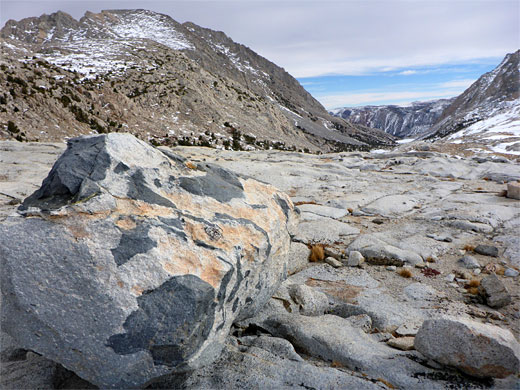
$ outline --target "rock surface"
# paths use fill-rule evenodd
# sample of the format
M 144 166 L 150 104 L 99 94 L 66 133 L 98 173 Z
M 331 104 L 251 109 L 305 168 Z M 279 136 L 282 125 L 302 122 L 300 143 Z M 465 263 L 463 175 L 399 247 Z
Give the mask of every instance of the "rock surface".
M 382 388 L 391 386 L 405 389 L 488 388 L 509 390 L 516 387 L 517 378 L 512 375 L 504 379 L 474 379 L 437 363 L 416 351 L 400 351 L 385 344 L 393 335 L 414 336 L 424 321 L 448 314 L 477 322 L 485 322 L 510 331 L 518 338 L 520 311 L 518 300 L 520 278 L 501 275 L 502 270 L 519 269 L 520 255 L 517 232 L 520 225 L 520 205 L 518 201 L 500 196 L 507 181 L 518 180 L 518 163 L 488 158 L 482 162 L 466 157 L 453 157 L 442 153 L 418 151 L 422 146 L 413 144 L 414 152 L 402 147 L 390 153 L 348 153 L 317 155 L 271 151 L 246 153 L 198 148 L 159 148 L 165 152 L 183 156 L 190 167 L 211 163 L 276 186 L 287 193 L 295 203 L 320 205 L 350 211 L 327 217 L 317 214 L 318 208 L 300 213 L 309 228 L 308 237 L 325 238 L 325 254 L 347 263 L 350 245 L 361 235 L 379 239 L 382 243 L 417 255 L 428 267 L 413 270 L 413 278 L 403 278 L 396 272 L 387 271 L 386 266 L 365 262 L 359 267 L 334 268 L 322 262 L 309 263 L 307 241 L 296 242 L 299 226 L 291 227 L 291 255 L 287 257 L 287 268 L 292 274 L 278 289 L 260 312 L 253 317 L 236 321 L 227 337 L 222 355 L 213 363 L 194 371 L 162 377 L 149 387 L 176 389 L 223 388 L 242 390 L 253 388 Z M 2 142 L 0 148 L 0 222 L 3 226 L 18 206 L 10 204 L 12 197 L 22 199 L 36 190 L 64 145 Z M 346 366 L 348 356 L 342 355 L 342 360 L 330 361 L 309 350 L 309 356 L 292 337 L 273 337 L 264 323 L 274 316 L 289 329 L 300 326 L 298 333 L 327 337 L 329 353 L 341 353 L 340 343 L 352 342 L 352 365 Z M 481 280 L 492 271 L 511 294 L 511 303 L 497 310 L 483 304 L 479 295 L 470 294 L 466 288 L 472 278 Z M 328 298 L 325 315 L 303 316 L 288 291 L 289 285 L 304 285 Z M 398 211 L 393 217 L 366 214 L 360 209 L 388 195 L 404 195 L 414 199 L 414 207 Z M 500 255 L 498 259 L 471 252 L 482 266 L 482 274 L 477 276 L 457 262 L 466 246 L 475 247 L 479 245 L 497 246 Z M 466 221 L 470 227 L 465 230 L 451 224 L 456 221 Z M 338 225 L 348 234 L 333 232 Z M 195 175 L 200 171 L 189 169 Z
M 218 357 L 233 321 L 254 314 L 272 295 L 285 275 L 289 243 L 288 226 L 294 217 L 291 200 L 272 187 L 250 179 L 245 179 L 212 164 L 189 165 L 183 158 L 158 150 L 127 134 L 112 134 L 72 139 L 38 191 L 25 200 L 20 208 L 23 216 L 9 218 L 0 225 L 0 258 L 2 262 L 2 330 L 11 335 L 22 348 L 33 350 L 57 362 L 98 386 L 116 388 L 139 387 L 167 373 L 198 368 Z
M 442 364 L 455 367 L 470 375 L 478 377 L 494 377 L 503 378 L 520 371 L 520 345 L 509 331 L 497 327 L 458 318 L 440 318 L 425 321 L 415 338 L 415 348 L 424 355 Z

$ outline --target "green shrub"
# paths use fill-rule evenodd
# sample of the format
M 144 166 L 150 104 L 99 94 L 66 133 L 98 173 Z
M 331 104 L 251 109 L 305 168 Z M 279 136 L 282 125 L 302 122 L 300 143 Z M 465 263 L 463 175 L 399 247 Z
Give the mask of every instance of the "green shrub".
M 19 133 L 20 130 L 19 129 L 16 124 L 12 121 L 8 121 L 7 128 L 8 131 L 13 134 Z

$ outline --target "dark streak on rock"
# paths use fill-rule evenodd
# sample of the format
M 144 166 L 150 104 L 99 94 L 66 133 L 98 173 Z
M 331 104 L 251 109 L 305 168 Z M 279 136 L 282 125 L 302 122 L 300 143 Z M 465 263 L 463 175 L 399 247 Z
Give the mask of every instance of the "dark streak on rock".
M 174 208 L 176 207 L 171 201 L 161 196 L 150 189 L 147 184 L 142 170 L 138 169 L 135 173 L 130 176 L 131 180 L 129 180 L 129 188 L 127 194 L 128 197 L 134 199 L 143 201 L 152 204 L 156 204 L 162 206 Z
M 192 177 L 181 177 L 179 180 L 180 187 L 189 192 L 195 195 L 212 197 L 218 201 L 226 203 L 235 198 L 243 198 L 244 189 L 236 174 L 211 164 L 199 164 L 199 167 L 208 173 L 204 176 Z
M 156 246 L 156 242 L 151 239 L 147 236 L 151 225 L 143 224 L 139 224 L 132 230 L 123 231 L 118 246 L 111 250 L 114 257 L 114 260 L 119 267 L 124 264 L 137 254 L 141 253 L 145 253 Z
M 282 209 L 287 220 L 289 218 L 289 214 L 290 208 L 287 202 L 279 196 L 277 195 L 274 196 L 275 200 Z
M 253 226 L 256 230 L 262 233 L 265 237 L 268 244 L 268 245 L 265 256 L 268 258 L 270 254 L 272 247 L 269 236 L 268 235 L 266 231 L 252 221 L 244 218 L 235 218 L 227 214 L 220 213 L 216 213 L 215 216 L 216 219 L 226 221 L 235 221 L 243 225 L 249 225 Z
M 144 350 L 150 352 L 155 364 L 174 367 L 188 360 L 190 356 L 198 350 L 209 334 L 213 326 L 215 306 L 214 300 L 215 294 L 213 287 L 196 276 L 192 275 L 182 275 L 173 277 L 154 290 L 147 291 L 137 298 L 139 308 L 128 316 L 123 326 L 127 333 L 113 335 L 108 340 L 107 345 L 120 355 L 125 355 Z
M 59 208 L 68 204 L 73 201 L 82 184 L 85 179 L 89 179 L 93 181 L 98 181 L 103 180 L 106 176 L 106 172 L 110 165 L 111 158 L 103 148 L 105 141 L 103 136 L 82 138 L 73 139 L 68 142 L 68 147 L 61 157 L 57 161 L 42 184 L 41 188 L 36 191 L 23 202 L 19 209 L 26 210 L 30 207 L 37 207 L 43 210 L 51 210 Z

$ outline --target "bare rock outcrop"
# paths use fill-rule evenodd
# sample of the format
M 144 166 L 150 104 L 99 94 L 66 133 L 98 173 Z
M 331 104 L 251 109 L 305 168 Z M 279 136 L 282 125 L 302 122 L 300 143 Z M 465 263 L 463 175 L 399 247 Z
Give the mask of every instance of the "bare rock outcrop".
M 0 227 L 0 245 L 2 301 L 2 329 L 15 339 L 19 347 L 35 351 L 73 371 L 83 378 L 103 388 L 133 388 L 142 386 L 167 373 L 188 371 L 212 362 L 220 353 L 233 322 L 254 314 L 272 295 L 285 275 L 290 242 L 288 227 L 293 217 L 293 205 L 288 197 L 273 187 L 245 178 L 211 164 L 195 164 L 175 155 L 152 147 L 128 134 L 110 134 L 69 140 L 68 148 L 55 164 L 41 188 L 23 202 L 20 210 L 23 215 L 7 218 Z

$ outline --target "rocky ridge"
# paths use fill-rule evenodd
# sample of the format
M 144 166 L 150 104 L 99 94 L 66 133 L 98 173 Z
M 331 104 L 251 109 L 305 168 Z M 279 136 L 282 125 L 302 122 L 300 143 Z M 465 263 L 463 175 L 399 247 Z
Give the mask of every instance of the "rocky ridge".
M 379 131 L 352 124 L 332 116 L 284 70 L 244 46 L 234 42 L 223 33 L 203 28 L 191 23 L 178 23 L 168 16 L 144 10 L 109 10 L 96 14 L 88 12 L 79 21 L 62 12 L 16 21 L 8 21 L 1 31 L 0 121 L 4 126 L 0 134 L 4 138 L 16 138 L 20 140 L 59 141 L 82 134 L 127 131 L 155 144 L 176 145 L 199 145 L 238 149 L 340 150 L 393 144 L 393 138 Z
M 386 105 L 378 106 L 347 107 L 335 109 L 331 113 L 336 116 L 343 118 L 350 122 L 373 128 L 381 129 L 387 133 L 400 138 L 413 138 L 429 130 L 442 114 L 445 108 L 453 102 L 454 99 L 442 99 L 424 102 L 414 102 L 407 106 Z
M 383 389 L 514 388 L 520 355 L 518 320 L 520 316 L 518 301 L 520 259 L 517 231 L 520 221 L 519 200 L 504 197 L 505 183 L 513 183 L 520 179 L 518 163 L 504 159 L 458 157 L 426 150 L 427 144 L 415 144 L 413 150 L 402 147 L 389 153 L 343 153 L 318 156 L 274 151 L 242 152 L 221 151 L 204 148 L 161 148 L 164 152 L 181 156 L 197 167 L 210 163 L 271 184 L 286 192 L 300 211 L 300 223 L 290 230 L 292 241 L 287 260 L 289 275 L 260 312 L 237 320 L 231 328 L 221 355 L 215 362 L 192 372 L 165 376 L 148 388 L 330 388 Z M 15 213 L 16 202 L 33 192 L 63 149 L 60 144 L 2 142 L 0 222 L 5 226 L 7 216 Z M 91 386 L 43 357 L 19 351 L 15 342 L 3 335 L 12 349 L 2 352 L 3 388 L 34 387 L 36 383 L 58 383 L 60 388 L 87 388 Z M 452 358 L 452 342 L 443 342 L 447 335 L 456 334 L 460 358 Z M 15 371 L 32 374 L 15 377 Z M 486 378 L 478 378 L 477 372 L 486 372 Z
M 494 70 L 483 75 L 451 103 L 444 111 L 442 115 L 430 130 L 421 136 L 422 139 L 439 139 L 448 137 L 452 140 L 468 143 L 481 140 L 480 144 L 487 144 L 490 149 L 496 152 L 505 151 L 517 152 L 520 147 L 519 141 L 520 133 L 520 122 L 518 118 L 520 110 L 520 50 L 513 53 L 507 54 L 503 60 Z

